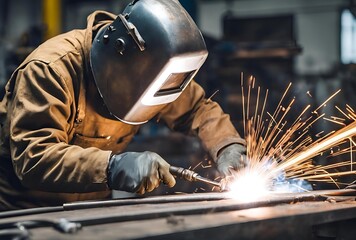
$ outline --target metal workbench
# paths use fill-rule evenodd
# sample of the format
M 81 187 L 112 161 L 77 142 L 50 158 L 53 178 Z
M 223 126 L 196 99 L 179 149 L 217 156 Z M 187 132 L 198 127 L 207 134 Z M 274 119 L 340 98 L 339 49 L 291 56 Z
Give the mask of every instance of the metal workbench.
M 31 209 L 27 211 L 12 211 L 0 213 L 0 236 L 12 236 L 16 235 L 31 239 L 356 239 L 356 191 L 352 189 L 345 189 L 341 190 L 323 190 L 306 193 L 274 193 L 254 202 L 241 202 L 231 198 L 225 193 L 212 192 L 208 193 L 182 194 L 141 198 L 117 199 L 102 201 L 91 201 L 71 203 L 56 207 Z

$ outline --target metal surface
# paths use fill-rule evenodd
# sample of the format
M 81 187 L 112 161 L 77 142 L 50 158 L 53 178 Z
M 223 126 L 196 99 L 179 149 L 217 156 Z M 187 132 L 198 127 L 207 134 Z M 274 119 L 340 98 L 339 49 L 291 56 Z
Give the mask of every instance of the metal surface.
M 232 198 L 226 193 L 205 193 L 176 195 L 131 199 L 121 199 L 106 201 L 98 201 L 96 206 L 90 205 L 85 206 L 85 202 L 74 203 L 63 206 L 63 211 L 4 218 L 0 218 L 0 233 L 5 230 L 24 234 L 28 231 L 33 239 L 140 239 L 278 239 L 317 239 L 322 238 L 339 239 L 353 239 L 356 227 L 356 192 L 353 188 L 343 190 L 335 190 L 315 191 L 307 193 L 283 194 L 271 194 L 262 199 L 251 202 L 240 202 Z M 49 223 L 58 223 L 60 219 L 65 219 L 65 223 L 83 227 L 74 234 L 61 232 L 52 225 L 40 227 L 35 224 L 21 232 L 15 228 L 8 228 L 20 222 Z

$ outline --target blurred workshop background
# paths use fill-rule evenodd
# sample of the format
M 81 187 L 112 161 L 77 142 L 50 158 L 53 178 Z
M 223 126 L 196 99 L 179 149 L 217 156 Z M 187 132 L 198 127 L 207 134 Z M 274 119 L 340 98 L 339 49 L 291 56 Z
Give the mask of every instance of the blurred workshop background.
M 200 28 L 205 38 L 209 53 L 208 59 L 195 79 L 205 88 L 207 95 L 220 103 L 224 110 L 230 114 L 232 120 L 239 132 L 243 134 L 242 123 L 241 78 L 248 79 L 251 75 L 255 77 L 258 85 L 269 90 L 269 105 L 273 108 L 278 102 L 289 83 L 293 83 L 291 93 L 296 100 L 296 109 L 310 104 L 317 106 L 323 103 L 328 97 L 339 89 L 342 91 L 323 109 L 329 115 L 338 115 L 334 106 L 338 105 L 342 108 L 347 104 L 354 108 L 356 101 L 356 1 L 350 0 L 180 0 Z M 105 10 L 115 13 L 120 13 L 129 0 L 0 0 L 0 75 L 1 95 L 3 95 L 3 87 L 14 69 L 34 48 L 50 37 L 75 28 L 85 28 L 86 18 L 93 10 Z M 165 127 L 155 123 L 148 123 L 141 129 L 128 150 L 152 150 L 161 154 L 169 162 L 178 166 L 194 168 L 204 176 L 214 178 L 217 174 L 209 167 L 212 163 L 196 139 L 169 132 Z M 327 132 L 336 126 L 327 122 L 316 124 L 315 133 L 323 131 Z M 192 185 L 178 184 L 174 191 L 192 191 Z M 207 186 L 196 184 L 193 191 L 204 191 Z M 320 158 L 319 163 L 327 160 Z

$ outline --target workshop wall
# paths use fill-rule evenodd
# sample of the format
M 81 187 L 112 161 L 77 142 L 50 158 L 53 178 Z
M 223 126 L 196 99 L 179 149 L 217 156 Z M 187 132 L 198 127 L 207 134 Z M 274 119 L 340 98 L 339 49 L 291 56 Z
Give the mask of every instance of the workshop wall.
M 297 57 L 296 66 L 297 73 L 318 73 L 322 71 L 327 71 L 338 63 L 340 59 L 339 42 L 339 12 L 341 7 L 346 6 L 349 1 L 345 0 L 330 0 L 326 1 L 320 0 L 309 1 L 301 0 L 289 0 L 291 1 L 277 0 L 229 1 L 207 1 L 201 0 L 196 2 L 198 3 L 198 16 L 197 21 L 203 32 L 218 38 L 222 37 L 221 19 L 222 15 L 228 10 L 239 16 L 262 15 L 270 15 L 286 13 L 290 13 L 295 14 L 298 42 L 303 48 L 303 53 Z M 41 24 L 41 0 L 36 0 L 32 1 L 20 0 L 7 1 L 3 0 L 3 5 L 7 8 L 2 8 L 0 15 L 3 22 L 1 30 L 3 36 L 1 38 L 0 69 L 4 67 L 4 52 L 13 47 L 22 33 L 32 26 Z M 94 9 L 101 9 L 117 11 L 128 1 L 107 1 L 104 3 L 101 1 L 62 1 L 65 5 L 65 10 L 63 14 L 63 32 L 76 27 L 81 27 L 85 21 L 85 15 Z M 0 78 L 5 77 L 2 69 Z M 2 83 L 5 79 L 0 79 Z
M 215 1 L 201 0 L 199 7 L 199 18 L 198 22 L 203 33 L 214 38 L 219 39 L 223 38 L 222 17 L 228 13 L 240 17 L 275 16 L 288 14 L 293 15 L 295 32 L 296 42 L 301 48 L 301 52 L 294 57 L 293 64 L 293 79 L 291 79 L 281 71 L 275 75 L 275 79 L 284 78 L 286 82 L 293 81 L 298 92 L 295 94 L 303 94 L 307 91 L 311 92 L 315 98 L 316 105 L 324 100 L 338 89 L 343 87 L 344 94 L 335 102 L 342 103 L 350 100 L 350 92 L 352 88 L 348 88 L 349 84 L 353 80 L 345 79 L 345 75 L 350 76 L 350 71 L 347 67 L 340 65 L 340 13 L 342 9 L 349 6 L 352 1 L 342 0 L 315 0 L 311 1 L 299 0 L 291 0 L 287 1 L 283 0 L 223 1 Z M 235 78 L 239 78 L 238 74 Z
M 297 41 L 303 48 L 303 54 L 297 57 L 296 68 L 297 72 L 301 73 L 326 71 L 339 62 L 339 13 L 341 8 L 348 5 L 348 1 L 344 0 L 327 0 L 329 1 L 319 0 L 308 1 L 302 0 L 291 0 L 287 1 L 283 0 L 254 0 L 252 1 L 201 1 L 199 9 L 199 21 L 202 31 L 218 38 L 222 37 L 221 17 L 225 12 L 230 11 L 239 16 L 273 15 L 280 14 L 294 14 L 296 22 Z
M 18 64 L 28 53 L 29 48 L 24 48 L 32 44 L 36 46 L 42 41 L 42 36 L 39 35 L 38 32 L 42 26 L 42 9 L 40 0 L 27 1 L 25 0 L 12 0 L 10 1 L 2 0 L 0 8 L 1 29 L 0 34 L 0 87 L 3 87 L 13 70 L 17 67 Z M 3 91 L 0 91 L 0 98 Z

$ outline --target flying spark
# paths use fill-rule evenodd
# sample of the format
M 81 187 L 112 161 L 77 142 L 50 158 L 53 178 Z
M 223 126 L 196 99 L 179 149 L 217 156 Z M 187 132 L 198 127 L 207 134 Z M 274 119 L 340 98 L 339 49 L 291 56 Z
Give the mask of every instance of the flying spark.
M 249 77 L 247 92 L 245 92 L 243 80 L 241 81 L 244 135 L 247 142 L 247 151 L 246 155 L 250 165 L 246 168 L 238 172 L 228 180 L 230 193 L 235 198 L 245 201 L 255 200 L 272 191 L 284 192 L 309 191 L 313 190 L 310 182 L 331 182 L 340 187 L 337 181 L 338 177 L 356 173 L 353 169 L 352 151 L 355 144 L 351 137 L 356 135 L 356 114 L 348 104 L 345 111 L 337 108 L 346 119 L 355 121 L 347 126 L 344 122 L 344 118 L 334 117 L 327 118 L 321 111 L 333 97 L 341 91 L 339 90 L 333 94 L 314 110 L 308 105 L 299 111 L 296 119 L 290 122 L 287 117 L 292 112 L 297 112 L 293 108 L 296 99 L 286 100 L 292 84 L 288 85 L 273 113 L 266 112 L 268 96 L 268 89 L 263 96 L 260 87 L 255 88 L 255 78 Z M 350 143 L 350 149 L 351 160 L 339 163 L 326 165 L 314 165 L 312 159 L 326 151 L 331 149 L 331 154 L 334 154 L 332 148 L 348 140 Z M 344 126 L 341 130 L 334 131 L 322 136 L 322 132 L 318 133 L 317 140 L 313 139 L 309 131 L 312 125 L 321 120 L 325 120 Z M 350 170 L 344 171 L 335 170 L 346 166 L 350 166 Z M 255 103 L 253 108 L 251 102 Z M 345 150 L 340 152 L 344 154 Z

